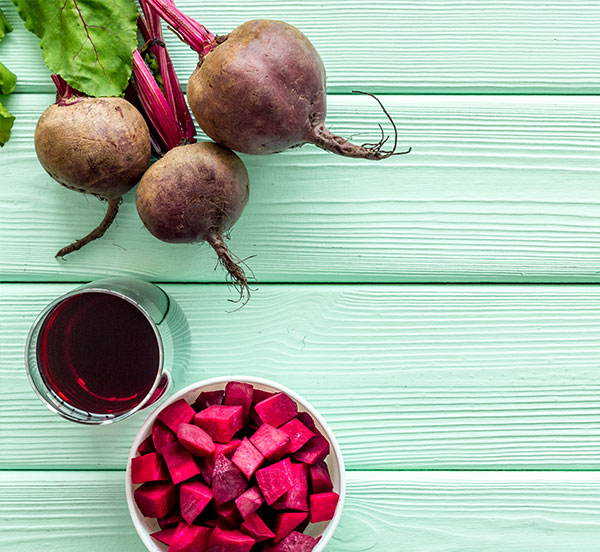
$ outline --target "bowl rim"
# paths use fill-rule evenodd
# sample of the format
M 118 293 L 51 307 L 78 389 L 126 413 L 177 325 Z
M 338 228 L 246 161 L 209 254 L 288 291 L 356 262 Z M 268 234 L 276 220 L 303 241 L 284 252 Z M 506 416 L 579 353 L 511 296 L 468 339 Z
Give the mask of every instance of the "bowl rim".
M 313 552 L 322 552 L 331 539 L 340 521 L 346 497 L 346 480 L 345 467 L 341 449 L 333 432 L 325 420 L 315 407 L 300 395 L 287 387 L 275 381 L 255 376 L 235 375 L 225 377 L 221 376 L 205 379 L 189 385 L 176 392 L 158 405 L 149 415 L 135 436 L 127 460 L 125 486 L 129 513 L 138 535 L 149 552 L 162 552 L 152 540 L 148 531 L 143 526 L 135 505 L 131 480 L 131 459 L 137 455 L 137 449 L 143 440 L 162 409 L 194 391 L 199 391 L 202 387 L 234 381 L 269 386 L 285 393 L 302 406 L 316 419 L 323 429 L 332 447 L 332 453 L 336 459 L 339 467 L 339 499 L 333 519 L 329 522 Z

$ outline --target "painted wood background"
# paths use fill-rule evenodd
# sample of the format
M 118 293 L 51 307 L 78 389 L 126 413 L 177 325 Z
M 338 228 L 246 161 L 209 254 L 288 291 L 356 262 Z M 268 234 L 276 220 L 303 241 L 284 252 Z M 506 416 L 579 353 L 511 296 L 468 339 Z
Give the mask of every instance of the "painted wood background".
M 116 224 L 105 237 L 62 263 L 54 259 L 55 250 L 91 228 L 103 214 L 100 203 L 60 188 L 47 177 L 35 158 L 31 136 L 38 117 L 54 96 L 34 38 L 25 32 L 9 0 L 0 3 L 16 30 L 0 44 L 0 57 L 19 77 L 16 95 L 2 99 L 17 117 L 12 139 L 0 154 L 0 549 L 12 552 L 143 550 L 124 508 L 123 470 L 129 446 L 144 414 L 113 427 L 85 428 L 64 422 L 43 409 L 28 385 L 23 366 L 23 345 L 30 324 L 45 303 L 81 282 L 112 274 L 134 275 L 160 283 L 180 303 L 190 321 L 194 338 L 192 360 L 182 385 L 210 376 L 244 372 L 278 380 L 300 392 L 318 407 L 339 437 L 349 470 L 349 495 L 342 522 L 328 551 L 411 550 L 415 552 L 600 552 L 600 189 L 600 6 L 595 0 L 454 0 L 298 1 L 177 2 L 182 9 L 219 33 L 253 17 L 279 18 L 299 26 L 319 48 L 328 69 L 330 124 L 336 132 L 366 142 L 375 135 L 383 116 L 368 98 L 349 94 L 354 88 L 378 92 L 398 124 L 401 148 L 413 147 L 412 153 L 375 164 L 339 158 L 310 147 L 272 157 L 245 157 L 252 179 L 251 203 L 231 234 L 231 249 L 250 262 L 259 282 L 250 303 L 239 312 L 227 313 L 230 294 L 208 248 L 160 244 L 143 229 L 129 193 Z M 183 78 L 196 66 L 193 53 L 171 36 L 168 43 Z

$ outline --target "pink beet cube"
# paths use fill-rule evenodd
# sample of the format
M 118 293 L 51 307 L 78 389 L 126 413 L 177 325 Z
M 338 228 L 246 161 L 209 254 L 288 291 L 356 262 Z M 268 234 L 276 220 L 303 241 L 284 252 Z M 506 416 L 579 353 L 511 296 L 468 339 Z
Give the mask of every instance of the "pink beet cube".
M 152 430 L 152 438 L 154 446 L 157 452 L 162 454 L 162 450 L 164 446 L 170 443 L 176 442 L 177 440 L 176 436 L 161 422 L 157 420 L 154 422 Z
M 214 405 L 223 405 L 223 391 L 221 390 L 213 391 L 201 392 L 197 398 L 195 402 L 196 411 L 200 411 Z
M 213 494 L 210 488 L 200 481 L 187 481 L 182 484 L 180 488 L 180 504 L 181 514 L 185 522 L 191 525 L 213 498 Z
M 184 521 L 179 510 L 175 509 L 166 515 L 161 518 L 157 520 L 159 525 L 161 529 L 164 529 L 177 526 L 180 523 Z
M 243 519 L 246 519 L 252 515 L 264 502 L 264 498 L 259 487 L 256 485 L 246 491 L 235 500 L 235 504 Z
M 299 463 L 291 463 L 292 479 L 292 487 L 271 506 L 276 510 L 288 510 L 308 512 L 308 469 L 307 465 Z
M 312 417 L 308 412 L 299 412 L 297 416 L 298 420 L 309 429 L 313 431 L 316 429 L 316 425 L 313 418 Z
M 310 466 L 310 476 L 312 493 L 315 494 L 332 491 L 333 490 L 333 486 L 327 464 L 323 461 L 322 461 Z
M 206 552 L 250 552 L 256 541 L 253 538 L 238 531 L 224 531 L 216 527 L 211 534 Z
M 169 547 L 169 552 L 205 552 L 212 530 L 207 527 L 203 527 L 181 523 L 176 529 Z
M 275 516 L 273 527 L 275 533 L 274 542 L 276 543 L 286 537 L 304 521 L 308 518 L 308 512 L 281 512 Z
M 297 404 L 289 397 L 284 393 L 280 393 L 271 396 L 256 404 L 254 408 L 259 417 L 263 423 L 268 424 L 275 427 L 279 427 L 295 417 L 298 413 Z
M 154 452 L 156 452 L 152 438 L 152 436 L 151 435 L 141 442 L 137 450 L 138 455 L 143 455 L 148 454 Z
M 196 413 L 194 410 L 184 399 L 180 399 L 164 408 L 158 415 L 158 420 L 162 421 L 175 435 L 179 431 L 179 426 L 183 423 L 191 423 Z
M 215 502 L 218 506 L 236 499 L 247 489 L 248 485 L 247 480 L 243 474 L 233 463 L 222 454 L 217 457 L 215 464 L 212 477 L 212 488 Z
M 311 552 L 317 544 L 319 539 L 301 533 L 293 530 L 287 537 L 277 544 L 265 547 L 262 552 Z
M 294 453 L 301 449 L 315 434 L 296 418 L 294 418 L 282 426 L 281 426 L 280 430 L 286 433 L 290 438 L 291 443 L 290 446 L 290 453 Z
M 157 532 L 151 533 L 150 536 L 159 542 L 166 544 L 168 547 L 171 543 L 173 538 L 176 531 L 176 527 L 171 527 Z
M 138 488 L 134 492 L 134 499 L 140 511 L 144 516 L 154 518 L 160 518 L 164 516 L 175 506 L 176 498 L 175 487 L 169 482 L 165 483 L 147 483 Z
M 276 500 L 285 494 L 291 487 L 293 483 L 292 472 L 292 465 L 290 459 L 287 458 L 269 466 L 261 469 L 256 472 L 256 479 L 262 493 L 268 505 L 273 504 Z
M 138 484 L 155 481 L 165 481 L 169 480 L 169 473 L 160 455 L 155 452 L 141 456 L 135 457 L 131 459 L 131 475 L 132 483 Z
M 241 531 L 250 536 L 258 543 L 271 539 L 275 537 L 275 533 L 273 533 L 256 513 L 253 514 L 241 524 Z
M 264 422 L 258 429 L 255 434 L 250 437 L 250 441 L 267 460 L 272 461 L 280 459 L 289 452 L 290 443 L 290 439 L 288 435 L 282 431 Z
M 200 471 L 191 454 L 177 441 L 164 445 L 162 452 L 163 456 L 168 468 L 172 481 L 176 484 L 200 474 Z
M 221 453 L 229 459 L 231 459 L 236 449 L 240 445 L 241 441 L 237 439 L 234 439 L 227 444 L 215 443 L 215 451 L 212 456 L 200 459 L 200 464 L 201 472 L 208 486 L 212 484 L 212 476 L 216 459 Z
M 328 455 L 330 451 L 330 444 L 324 436 L 317 432 L 317 434 L 297 452 L 293 456 L 294 459 L 307 464 L 313 465 L 324 460 Z
M 264 462 L 264 456 L 252 444 L 247 438 L 244 438 L 232 457 L 232 461 L 242 472 L 249 480 L 259 467 Z
M 253 392 L 252 407 L 253 407 L 260 402 L 270 397 L 275 395 L 276 393 L 271 392 L 255 388 Z
M 215 451 L 215 445 L 209 434 L 200 427 L 192 424 L 185 423 L 180 425 L 177 437 L 180 443 L 189 451 L 196 456 L 203 457 L 211 456 Z
M 215 508 L 215 511 L 220 518 L 227 524 L 227 529 L 234 529 L 238 528 L 242 520 L 241 516 L 236 507 L 235 502 L 232 501 Z
M 228 382 L 225 389 L 225 395 L 224 404 L 231 406 L 237 405 L 242 406 L 243 412 L 243 419 L 244 423 L 247 423 L 253 399 L 253 386 L 249 384 L 240 382 Z
M 309 496 L 310 508 L 310 523 L 316 523 L 331 520 L 334 516 L 339 499 L 339 495 L 334 492 L 326 492 L 324 493 L 314 494 Z
M 241 406 L 219 406 L 215 405 L 209 407 L 195 415 L 194 420 L 194 424 L 204 429 L 216 443 L 228 443 L 233 437 L 243 426 L 243 410 Z

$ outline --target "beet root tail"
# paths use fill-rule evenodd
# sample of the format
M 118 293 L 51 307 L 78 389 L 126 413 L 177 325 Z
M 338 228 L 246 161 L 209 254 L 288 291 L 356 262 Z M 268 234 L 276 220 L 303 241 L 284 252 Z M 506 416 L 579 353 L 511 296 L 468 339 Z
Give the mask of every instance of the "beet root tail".
M 94 230 L 84 237 L 63 248 L 56 254 L 56 258 L 63 257 L 70 253 L 78 250 L 90 242 L 102 237 L 113 222 L 118 212 L 121 198 L 108 199 L 107 211 L 101 223 Z
M 245 272 L 234 259 L 232 254 L 228 249 L 221 235 L 213 233 L 208 236 L 207 241 L 213 248 L 218 255 L 219 261 L 229 274 L 235 287 L 238 291 L 240 295 L 240 300 L 244 304 L 250 299 L 250 290 Z

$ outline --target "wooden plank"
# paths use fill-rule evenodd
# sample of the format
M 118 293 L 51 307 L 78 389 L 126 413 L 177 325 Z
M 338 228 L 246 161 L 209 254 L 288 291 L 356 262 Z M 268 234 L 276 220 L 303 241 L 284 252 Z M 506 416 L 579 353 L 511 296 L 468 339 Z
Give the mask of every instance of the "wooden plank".
M 245 156 L 252 180 L 250 203 L 232 233 L 231 248 L 242 258 L 254 255 L 250 262 L 259 282 L 337 281 L 388 282 L 417 281 L 570 281 L 599 282 L 600 246 L 600 97 L 518 97 L 394 96 L 385 99 L 399 126 L 402 148 L 412 145 L 414 152 L 377 163 L 345 159 L 310 147 L 275 156 Z M 7 102 L 18 117 L 12 141 L 0 153 L 2 172 L 0 179 L 0 278 L 7 280 L 84 280 L 111 274 L 137 274 L 158 281 L 223 281 L 223 272 L 215 270 L 215 254 L 206 247 L 162 244 L 145 231 L 136 213 L 133 192 L 127 195 L 116 225 L 99 241 L 59 263 L 53 253 L 87 231 L 100 220 L 104 208 L 95 199 L 61 188 L 44 173 L 35 157 L 32 141 L 33 129 L 42 109 L 53 100 L 51 96 L 16 95 Z M 330 123 L 342 135 L 356 134 L 361 141 L 373 136 L 383 115 L 368 97 L 332 96 Z
M 357 88 L 389 93 L 580 93 L 596 94 L 600 83 L 600 7 L 595 0 L 459 0 L 381 0 L 365 6 L 363 0 L 304 0 L 297 2 L 235 0 L 227 3 L 214 1 L 178 0 L 178 6 L 217 33 L 225 34 L 243 21 L 256 18 L 282 19 L 297 26 L 314 42 L 327 66 L 329 92 L 346 93 Z M 27 34 L 9 0 L 0 0 L 0 5 L 15 26 L 15 31 L 0 48 L 3 61 L 19 74 L 19 91 L 51 91 L 51 83 L 37 47 L 37 38 Z M 197 63 L 197 56 L 169 32 L 167 41 L 181 79 L 185 82 Z
M 370 550 L 411 550 L 415 552 L 438 552 L 442 550 L 468 552 L 495 552 L 500 549 L 515 552 L 563 552 L 568 549 L 592 552 L 600 550 L 600 475 L 596 473 L 432 473 L 354 472 L 348 474 L 348 496 L 340 525 L 327 548 L 327 552 L 360 552 Z M 0 472 L 0 517 L 5 523 L 0 536 L 0 546 L 12 552 L 42 552 L 59 549 L 63 552 L 122 550 L 142 552 L 144 548 L 131 523 L 125 501 L 124 472 Z
M 332 426 L 340 442 L 348 469 L 599 469 L 600 448 L 600 286 L 279 286 L 261 286 L 245 308 L 229 314 L 228 289 L 219 285 L 169 285 L 164 288 L 180 303 L 190 322 L 193 338 L 192 359 L 182 386 L 213 376 L 244 373 L 270 378 L 296 390 L 316 406 Z M 122 467 L 134 436 L 144 419 L 144 414 L 112 427 L 88 428 L 60 420 L 44 408 L 30 389 L 23 367 L 24 340 L 31 322 L 46 303 L 69 289 L 68 285 L 7 284 L 0 286 L 0 340 L 3 358 L 0 367 L 0 468 L 90 469 Z

